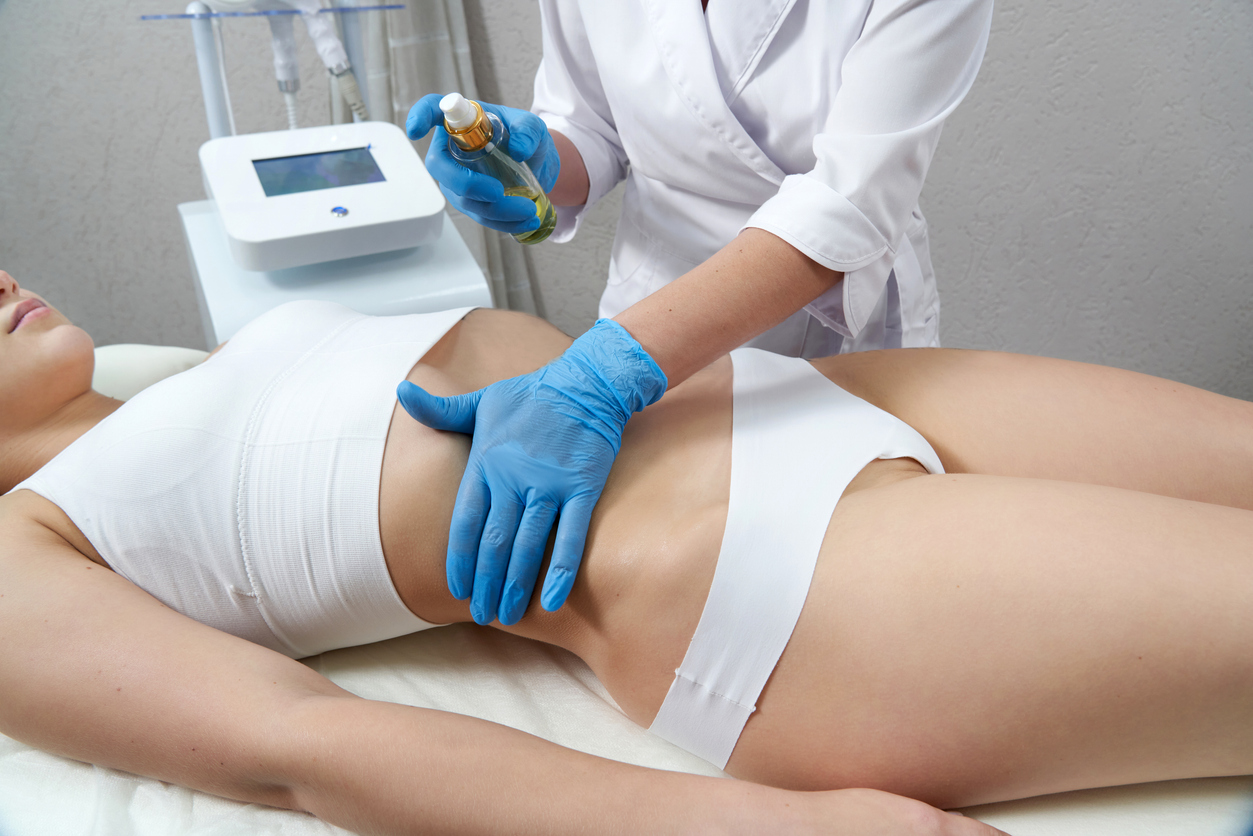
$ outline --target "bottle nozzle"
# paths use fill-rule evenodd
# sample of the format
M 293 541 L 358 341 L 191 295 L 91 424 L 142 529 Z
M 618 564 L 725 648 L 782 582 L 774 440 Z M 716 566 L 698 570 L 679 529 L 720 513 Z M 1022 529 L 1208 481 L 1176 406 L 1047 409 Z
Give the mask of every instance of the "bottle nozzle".
M 447 94 L 441 101 L 439 105 L 444 115 L 448 127 L 455 130 L 469 128 L 477 121 L 479 112 L 475 106 L 458 92 Z
M 445 117 L 445 126 L 452 140 L 462 149 L 470 151 L 479 150 L 493 140 L 493 128 L 480 106 L 475 102 L 467 100 L 459 93 L 454 92 L 447 95 L 440 100 L 440 107 Z

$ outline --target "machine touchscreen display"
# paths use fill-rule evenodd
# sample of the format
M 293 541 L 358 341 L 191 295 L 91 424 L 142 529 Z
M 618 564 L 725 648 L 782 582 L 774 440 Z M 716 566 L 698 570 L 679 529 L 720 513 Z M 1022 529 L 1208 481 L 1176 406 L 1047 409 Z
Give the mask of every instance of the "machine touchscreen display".
M 386 181 L 368 147 L 329 152 L 256 160 L 253 164 L 267 197 L 345 186 Z

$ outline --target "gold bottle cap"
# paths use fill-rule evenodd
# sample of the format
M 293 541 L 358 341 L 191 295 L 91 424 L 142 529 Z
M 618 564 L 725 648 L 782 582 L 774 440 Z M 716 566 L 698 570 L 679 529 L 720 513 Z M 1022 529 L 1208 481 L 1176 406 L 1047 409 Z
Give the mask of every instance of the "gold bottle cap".
M 469 104 L 473 106 L 477 114 L 475 121 L 468 126 L 461 128 L 454 128 L 449 125 L 446 118 L 444 127 L 457 145 L 464 150 L 469 151 L 479 150 L 489 143 L 493 137 L 493 129 L 478 101 L 469 100 Z

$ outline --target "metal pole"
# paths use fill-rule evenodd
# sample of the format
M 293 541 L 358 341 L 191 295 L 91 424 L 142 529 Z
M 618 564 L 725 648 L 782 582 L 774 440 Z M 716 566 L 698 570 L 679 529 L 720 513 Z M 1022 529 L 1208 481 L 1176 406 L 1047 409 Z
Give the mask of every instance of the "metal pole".
M 197 0 L 188 4 L 185 13 L 206 16 L 193 18 L 191 24 L 210 138 L 234 135 L 234 126 L 222 59 L 213 27 L 213 19 L 207 16 L 211 10 L 203 3 Z
M 368 106 L 370 102 L 367 66 L 365 58 L 364 39 L 360 18 L 361 12 L 348 12 L 336 15 L 340 20 L 344 48 L 354 73 L 362 99 Z M 358 5 L 357 0 L 333 0 L 333 5 L 340 8 L 352 8 Z

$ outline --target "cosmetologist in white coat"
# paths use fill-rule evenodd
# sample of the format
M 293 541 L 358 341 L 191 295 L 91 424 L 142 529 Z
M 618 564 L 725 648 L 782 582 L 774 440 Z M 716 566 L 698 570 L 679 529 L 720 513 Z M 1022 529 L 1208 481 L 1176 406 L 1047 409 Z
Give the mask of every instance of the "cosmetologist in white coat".
M 626 190 L 600 315 L 611 318 L 703 263 L 749 226 L 770 232 L 811 260 L 844 276 L 816 299 L 798 300 L 785 322 L 750 343 L 784 354 L 814 356 L 872 348 L 937 345 L 938 301 L 918 199 L 944 121 L 970 89 L 983 56 L 991 20 L 991 0 L 763 0 L 759 2 L 712 0 L 702 17 L 694 1 L 657 0 L 621 3 L 542 0 L 544 57 L 537 76 L 533 109 L 549 127 L 570 140 L 586 168 L 589 187 L 584 204 L 558 208 L 557 242 L 572 237 L 585 210 L 625 177 Z M 749 278 L 762 297 L 781 292 L 786 273 Z

